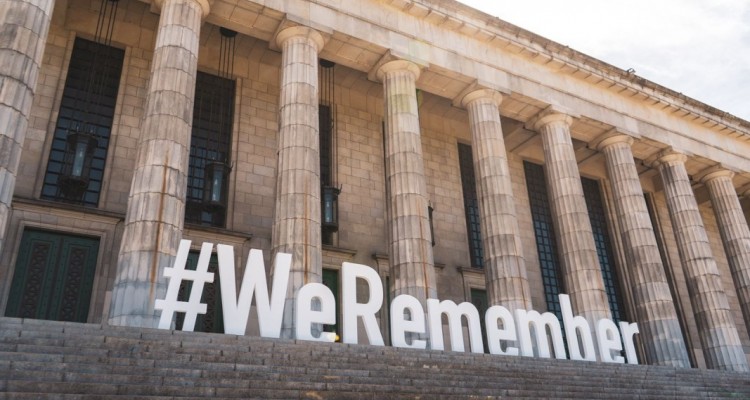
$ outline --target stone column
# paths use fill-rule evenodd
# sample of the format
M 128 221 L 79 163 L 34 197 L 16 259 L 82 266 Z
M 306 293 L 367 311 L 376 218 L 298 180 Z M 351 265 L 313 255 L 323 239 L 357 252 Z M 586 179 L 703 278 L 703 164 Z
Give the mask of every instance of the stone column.
M 402 59 L 384 63 L 377 71 L 377 76 L 384 84 L 386 135 L 386 183 L 389 189 L 389 209 L 391 284 L 392 298 L 401 294 L 406 294 L 416 297 L 425 306 L 427 298 L 437 297 L 433 255 L 431 243 L 427 200 L 415 83 L 420 73 L 420 68 L 414 63 Z
M 5 250 L 4 246 L 16 176 L 28 124 L 29 116 L 49 29 L 54 0 L 0 0 L 0 251 Z
M 163 0 L 157 34 L 144 116 L 137 154 L 135 169 L 130 191 L 124 230 L 113 291 L 109 323 L 117 325 L 157 327 L 159 318 L 154 309 L 155 299 L 164 297 L 167 282 L 163 275 L 164 268 L 172 266 L 182 235 L 197 65 L 201 20 L 209 13 L 209 4 L 204 0 Z
M 644 346 L 647 358 L 651 364 L 690 368 L 690 363 L 656 239 L 631 149 L 632 138 L 624 134 L 605 139 L 596 146 L 604 153 L 621 232 L 625 253 L 631 273 L 631 286 L 636 309 L 637 321 L 641 333 L 639 337 Z
M 301 287 L 309 282 L 322 282 L 322 259 L 320 189 L 318 94 L 318 55 L 325 42 L 320 33 L 307 27 L 297 26 L 282 30 L 276 37 L 276 41 L 282 52 L 278 149 L 278 165 L 275 212 L 272 240 L 273 253 L 288 253 L 293 255 L 282 326 L 282 338 L 294 338 L 294 298 Z
M 708 188 L 722 239 L 725 251 L 748 331 L 750 331 L 750 231 L 738 197 L 732 182 L 733 172 L 726 170 L 721 170 L 705 174 L 701 180 Z
M 680 257 L 685 275 L 691 302 L 693 307 L 705 358 L 709 368 L 716 369 L 740 371 L 748 371 L 748 364 L 729 307 L 728 301 L 723 289 L 717 265 L 711 251 L 710 246 L 685 166 L 686 156 L 675 152 L 666 152 L 661 154 L 655 164 L 659 171 L 663 182 L 666 198 Z
M 472 149 L 480 211 L 485 267 L 486 286 L 490 305 L 503 305 L 511 310 L 520 309 L 531 309 L 530 293 L 513 195 L 511 178 L 504 141 L 499 111 L 502 95 L 498 92 L 485 89 L 479 89 L 464 96 L 461 102 L 468 111 L 472 137 Z
M 586 318 L 593 327 L 598 320 L 604 318 L 611 319 L 611 313 L 599 263 L 588 212 L 569 128 L 572 123 L 572 117 L 553 110 L 545 110 L 533 122 L 534 129 L 541 133 L 545 160 L 545 170 L 551 205 L 558 241 L 565 286 L 575 312 Z

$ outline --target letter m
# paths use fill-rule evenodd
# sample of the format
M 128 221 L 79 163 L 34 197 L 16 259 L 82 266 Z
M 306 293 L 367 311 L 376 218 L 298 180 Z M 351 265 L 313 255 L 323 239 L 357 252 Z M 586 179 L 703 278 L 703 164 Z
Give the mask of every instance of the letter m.
M 566 359 L 566 353 L 559 321 L 554 314 L 547 312 L 541 314 L 533 309 L 529 311 L 517 309 L 515 315 L 518 341 L 522 356 L 534 356 L 532 337 L 532 328 L 535 335 L 535 344 L 538 349 L 539 357 L 546 358 L 550 358 L 550 349 L 547 334 L 547 326 L 549 328 L 556 359 Z
M 451 343 L 451 351 L 464 352 L 464 346 L 463 333 L 461 321 L 462 316 L 466 316 L 467 320 L 470 337 L 471 349 L 473 353 L 482 353 L 484 352 L 481 328 L 478 311 L 474 305 L 468 302 L 464 302 L 458 305 L 454 302 L 450 300 L 440 301 L 436 299 L 428 299 L 427 302 L 429 321 L 430 345 L 430 349 L 440 350 L 444 350 L 444 342 L 442 328 L 442 314 L 446 315 L 448 319 Z

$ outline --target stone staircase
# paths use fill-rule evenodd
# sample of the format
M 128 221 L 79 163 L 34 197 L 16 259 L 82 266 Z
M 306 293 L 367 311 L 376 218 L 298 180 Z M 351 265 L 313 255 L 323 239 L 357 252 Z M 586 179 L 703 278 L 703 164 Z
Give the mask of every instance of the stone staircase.
M 193 333 L 47 321 L 0 318 L 0 399 L 98 399 L 121 398 L 179 399 L 200 398 L 371 399 L 505 398 L 580 398 L 661 399 L 724 398 L 750 399 L 750 374 L 663 367 L 623 365 L 430 351 L 421 351 L 361 345 L 329 344 L 216 334 Z

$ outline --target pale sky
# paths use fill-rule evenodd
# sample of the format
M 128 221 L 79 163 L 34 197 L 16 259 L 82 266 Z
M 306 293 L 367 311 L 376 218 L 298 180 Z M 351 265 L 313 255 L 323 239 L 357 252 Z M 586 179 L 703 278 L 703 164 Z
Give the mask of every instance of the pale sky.
M 640 76 L 746 120 L 750 120 L 750 0 L 631 0 L 627 1 L 595 0 L 458 0 L 464 3 L 542 36 L 623 69 L 633 68 Z

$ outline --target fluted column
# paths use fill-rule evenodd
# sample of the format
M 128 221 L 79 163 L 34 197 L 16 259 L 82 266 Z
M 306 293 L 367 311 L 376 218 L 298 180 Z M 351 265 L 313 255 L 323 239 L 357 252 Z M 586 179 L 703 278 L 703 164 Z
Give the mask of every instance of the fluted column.
M 462 105 L 467 108 L 472 136 L 472 151 L 480 213 L 480 223 L 482 234 L 486 282 L 489 304 L 494 305 L 502 305 L 512 310 L 519 309 L 531 309 L 530 294 L 519 228 L 512 189 L 512 185 L 499 112 L 502 95 L 498 92 L 481 88 L 468 94 L 461 101 Z
M 384 84 L 386 132 L 386 180 L 389 190 L 389 208 L 391 284 L 392 298 L 403 293 L 416 297 L 424 306 L 426 298 L 436 298 L 436 285 L 428 215 L 428 210 L 415 82 L 421 71 L 415 63 L 403 60 L 396 60 L 385 63 L 378 69 L 377 76 Z
M 660 173 L 663 183 L 670 216 L 683 268 L 704 354 L 708 367 L 714 369 L 741 371 L 748 371 L 748 364 L 732 317 L 716 263 L 711 251 L 709 242 L 685 166 L 686 156 L 675 152 L 664 152 L 655 163 Z
M 4 245 L 17 172 L 28 124 L 29 116 L 49 29 L 54 0 L 0 0 L 0 251 L 5 250 Z
M 608 176 L 610 181 L 626 258 L 630 269 L 632 293 L 636 309 L 637 321 L 641 333 L 639 337 L 644 346 L 647 357 L 651 364 L 690 368 L 690 363 L 656 239 L 631 149 L 633 139 L 625 135 L 620 135 L 605 139 L 597 147 L 605 154 Z
M 701 180 L 708 188 L 716 217 L 725 251 L 748 331 L 750 331 L 750 231 L 735 189 L 732 182 L 733 172 L 726 170 L 719 170 L 705 175 Z
M 278 169 L 276 193 L 276 203 L 272 239 L 273 253 L 288 253 L 292 255 L 292 262 L 287 290 L 284 316 L 282 324 L 282 338 L 294 338 L 295 318 L 294 300 L 299 289 L 307 283 L 322 281 L 322 263 L 319 134 L 318 103 L 318 55 L 324 44 L 322 35 L 309 27 L 296 26 L 282 30 L 277 36 L 276 41 L 282 52 L 279 116 L 278 157 Z
M 586 203 L 570 134 L 571 116 L 551 110 L 546 110 L 533 123 L 534 129 L 541 133 L 545 160 L 545 172 L 560 253 L 565 286 L 575 312 L 585 317 L 592 326 L 601 318 L 611 319 L 611 313 L 599 263 Z
M 130 191 L 124 230 L 113 291 L 109 323 L 117 325 L 157 327 L 159 317 L 154 310 L 155 299 L 164 297 L 167 282 L 163 275 L 164 268 L 172 266 L 182 235 L 197 65 L 201 20 L 209 13 L 209 4 L 203 0 L 163 0 L 158 27 L 142 129 L 138 147 L 135 169 Z

